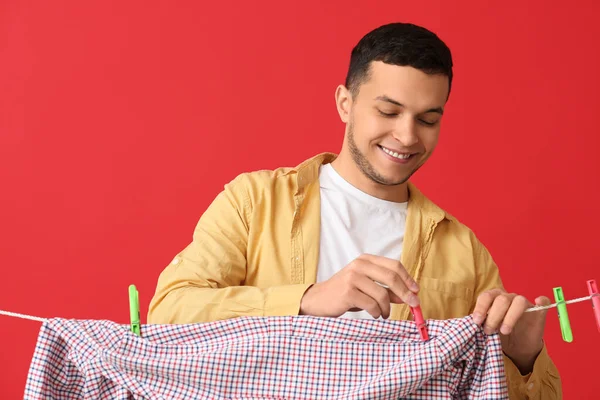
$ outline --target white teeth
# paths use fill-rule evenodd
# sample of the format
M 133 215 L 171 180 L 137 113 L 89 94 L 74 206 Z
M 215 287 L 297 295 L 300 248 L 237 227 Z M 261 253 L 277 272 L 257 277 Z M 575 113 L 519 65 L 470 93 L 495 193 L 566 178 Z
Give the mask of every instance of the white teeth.
M 409 158 L 411 154 L 400 154 L 396 152 L 394 152 L 384 147 L 380 147 L 384 150 L 383 151 L 392 156 L 399 159 L 407 159 Z

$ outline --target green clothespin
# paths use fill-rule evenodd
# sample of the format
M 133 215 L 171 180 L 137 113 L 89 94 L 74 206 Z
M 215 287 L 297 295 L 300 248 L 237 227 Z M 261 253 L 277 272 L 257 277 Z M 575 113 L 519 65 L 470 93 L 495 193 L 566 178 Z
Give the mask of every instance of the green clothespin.
M 564 341 L 569 342 L 573 342 L 573 336 L 571 328 L 564 295 L 561 287 L 557 287 L 553 289 L 555 301 L 556 301 L 559 320 L 562 336 Z
M 129 287 L 129 297 L 130 315 L 131 331 L 137 335 L 141 337 L 140 320 L 139 295 L 136 286 L 132 284 Z

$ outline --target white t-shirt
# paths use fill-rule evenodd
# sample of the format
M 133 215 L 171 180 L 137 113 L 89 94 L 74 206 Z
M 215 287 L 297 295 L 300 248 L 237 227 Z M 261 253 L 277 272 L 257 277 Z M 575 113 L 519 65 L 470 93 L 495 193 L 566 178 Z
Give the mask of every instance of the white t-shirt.
M 330 163 L 321 166 L 319 175 L 321 204 L 320 249 L 317 276 L 317 282 L 325 281 L 342 269 L 361 254 L 367 253 L 390 258 L 400 260 L 405 229 L 408 202 L 400 203 L 379 199 L 359 190 L 341 177 Z M 373 319 L 365 310 L 358 312 L 348 312 L 340 317 L 344 318 L 350 318 Z

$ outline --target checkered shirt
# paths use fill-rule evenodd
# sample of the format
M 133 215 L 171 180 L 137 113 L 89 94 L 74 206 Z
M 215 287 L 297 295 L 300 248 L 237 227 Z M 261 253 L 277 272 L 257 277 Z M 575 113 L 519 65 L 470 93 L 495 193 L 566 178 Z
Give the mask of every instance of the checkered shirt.
M 175 325 L 142 325 L 142 337 L 135 336 L 127 326 L 104 320 L 84 320 L 50 319 L 42 325 L 28 375 L 24 399 L 388 399 L 508 399 L 508 394 L 499 335 L 486 336 L 470 317 L 440 321 L 428 320 L 429 341 L 421 341 L 413 321 L 357 320 L 300 316 L 284 317 L 244 317 L 201 324 Z

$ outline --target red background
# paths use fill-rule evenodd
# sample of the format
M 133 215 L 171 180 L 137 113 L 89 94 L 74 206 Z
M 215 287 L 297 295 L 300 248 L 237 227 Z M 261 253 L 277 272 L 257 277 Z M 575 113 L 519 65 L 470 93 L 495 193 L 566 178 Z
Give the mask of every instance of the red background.
M 598 126 L 600 75 L 598 7 L 593 1 L 556 2 L 540 1 L 507 1 L 491 6 L 479 1 L 380 2 L 213 2 L 83 1 L 24 2 L 5 0 L 0 3 L 0 251 L 2 266 L 0 309 L 46 317 L 87 318 L 128 322 L 127 286 L 134 282 L 139 288 L 143 323 L 159 272 L 189 240 L 199 216 L 226 182 L 242 171 L 296 164 L 320 151 L 338 151 L 344 131 L 334 105 L 334 89 L 344 79 L 351 47 L 370 29 L 393 20 L 412 21 L 438 32 L 453 50 L 456 76 L 437 152 L 414 180 L 428 196 L 469 225 L 492 251 L 508 289 L 533 298 L 543 294 L 552 298 L 552 287 L 562 286 L 568 299 L 587 295 L 585 280 L 600 279 L 597 261 L 600 192 L 598 186 L 600 132 Z M 555 309 L 548 314 L 546 341 L 563 378 L 565 398 L 592 399 L 597 392 L 597 369 L 582 366 L 600 360 L 599 339 L 589 301 L 568 306 L 575 342 L 562 342 Z M 0 398 L 21 398 L 40 323 L 0 316 Z

